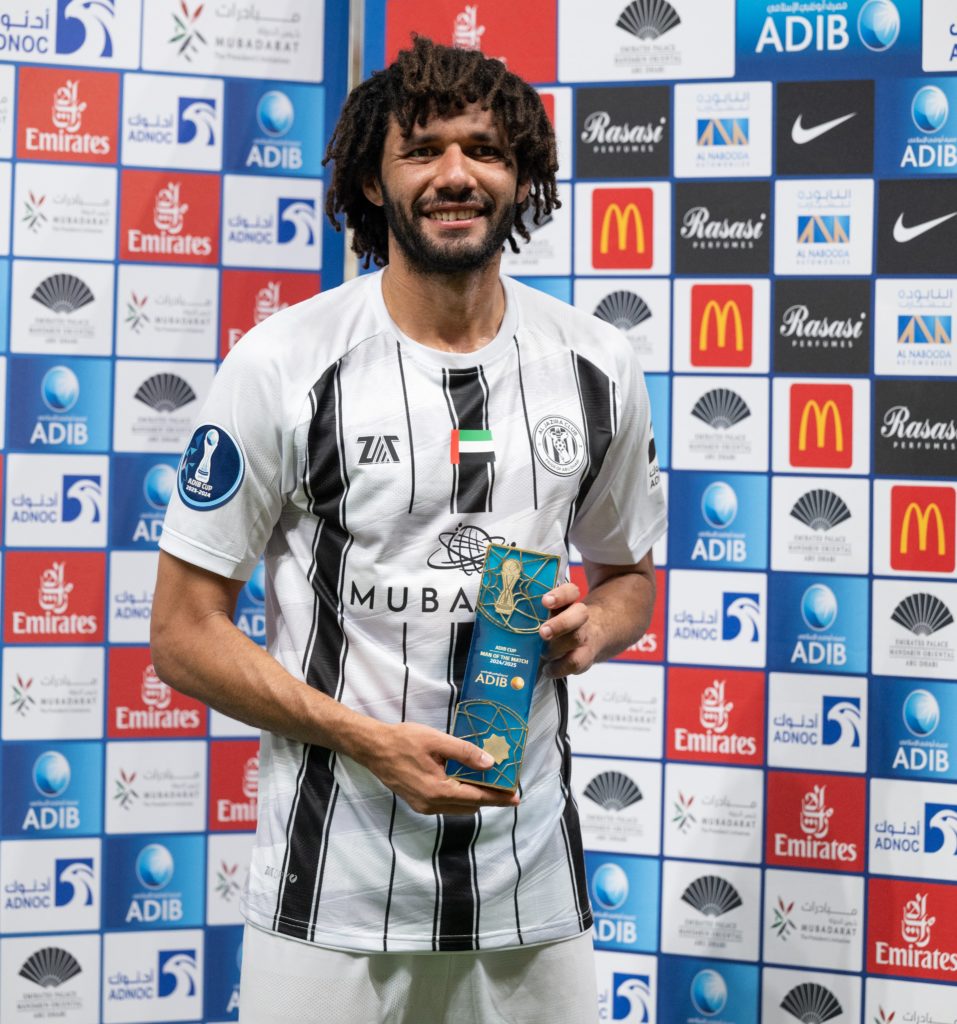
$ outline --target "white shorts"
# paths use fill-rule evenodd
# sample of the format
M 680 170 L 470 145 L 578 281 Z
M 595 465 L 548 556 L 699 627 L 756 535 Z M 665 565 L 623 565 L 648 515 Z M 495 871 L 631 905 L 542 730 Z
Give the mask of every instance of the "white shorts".
M 315 946 L 246 925 L 244 937 L 239 1018 L 241 1024 L 543 1024 L 597 1024 L 597 992 L 591 931 L 564 941 L 501 950 L 442 953 L 354 953 Z

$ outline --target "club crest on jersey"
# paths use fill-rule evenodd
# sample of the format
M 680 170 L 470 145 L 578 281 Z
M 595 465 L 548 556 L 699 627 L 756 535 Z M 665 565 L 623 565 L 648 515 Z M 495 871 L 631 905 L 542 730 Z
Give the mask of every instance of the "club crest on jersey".
M 243 480 L 245 465 L 241 448 L 226 430 L 217 425 L 205 424 L 195 430 L 181 460 L 178 475 L 178 492 L 181 499 L 188 507 L 201 510 L 212 510 L 225 504 L 233 497 Z
M 561 416 L 547 416 L 539 421 L 535 428 L 534 435 L 536 453 L 543 466 L 555 475 L 566 477 L 577 473 L 585 461 L 586 449 L 584 438 L 578 427 L 570 420 Z
M 399 463 L 400 459 L 396 446 L 399 439 L 398 435 L 391 435 L 379 434 L 358 436 L 356 443 L 362 445 L 359 461 L 359 465 L 369 465 L 385 463 Z

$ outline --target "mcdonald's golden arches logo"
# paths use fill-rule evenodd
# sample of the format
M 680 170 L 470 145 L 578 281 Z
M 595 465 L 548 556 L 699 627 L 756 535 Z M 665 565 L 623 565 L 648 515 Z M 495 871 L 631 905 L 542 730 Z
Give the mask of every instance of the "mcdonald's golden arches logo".
M 595 188 L 592 198 L 592 264 L 597 269 L 649 269 L 653 266 L 654 246 L 654 194 L 650 188 Z
M 891 488 L 890 564 L 893 570 L 952 573 L 957 562 L 955 528 L 955 507 L 957 503 L 955 488 L 944 486 L 896 485 Z
M 834 468 L 850 468 L 853 460 L 853 388 L 846 384 L 792 384 L 790 391 L 790 464 L 797 467 Z
M 703 367 L 749 367 L 752 361 L 753 296 L 752 285 L 698 284 L 691 287 L 691 365 Z

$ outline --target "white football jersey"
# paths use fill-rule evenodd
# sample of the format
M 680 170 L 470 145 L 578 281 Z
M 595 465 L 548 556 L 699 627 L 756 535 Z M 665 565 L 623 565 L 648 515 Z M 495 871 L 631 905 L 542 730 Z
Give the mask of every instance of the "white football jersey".
M 381 273 L 368 275 L 276 314 L 250 332 L 224 361 L 182 462 L 160 544 L 170 554 L 229 578 L 246 579 L 265 554 L 268 649 L 290 673 L 359 711 L 385 722 L 415 721 L 448 731 L 463 678 L 485 545 L 491 540 L 567 556 L 569 542 L 594 563 L 623 564 L 639 561 L 666 527 L 645 382 L 628 342 L 614 327 L 506 278 L 506 313 L 498 336 L 474 354 L 442 353 L 405 338 L 390 319 L 381 296 Z M 569 788 L 568 703 L 565 682 L 540 678 L 534 693 L 518 808 L 488 808 L 473 816 L 424 816 L 415 812 L 361 765 L 333 751 L 264 733 L 260 763 L 258 834 L 242 908 L 251 923 L 337 949 L 402 951 L 494 948 L 565 938 L 591 926 L 577 809 Z

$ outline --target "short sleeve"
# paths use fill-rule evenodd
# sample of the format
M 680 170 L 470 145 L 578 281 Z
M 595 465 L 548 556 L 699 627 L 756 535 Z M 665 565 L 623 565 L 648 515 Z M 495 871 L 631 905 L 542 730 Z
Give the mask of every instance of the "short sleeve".
M 279 516 L 283 500 L 281 490 L 283 459 L 282 389 L 276 364 L 264 355 L 268 347 L 241 343 L 222 364 L 183 454 L 177 473 L 177 484 L 166 512 L 160 547 L 169 554 L 226 577 L 245 580 L 250 577 Z
M 588 561 L 611 565 L 633 564 L 640 560 L 666 530 L 667 512 L 655 446 L 649 398 L 643 375 L 637 361 L 630 354 L 620 379 L 617 429 L 605 453 L 601 467 L 573 524 L 570 534 L 571 541 Z

